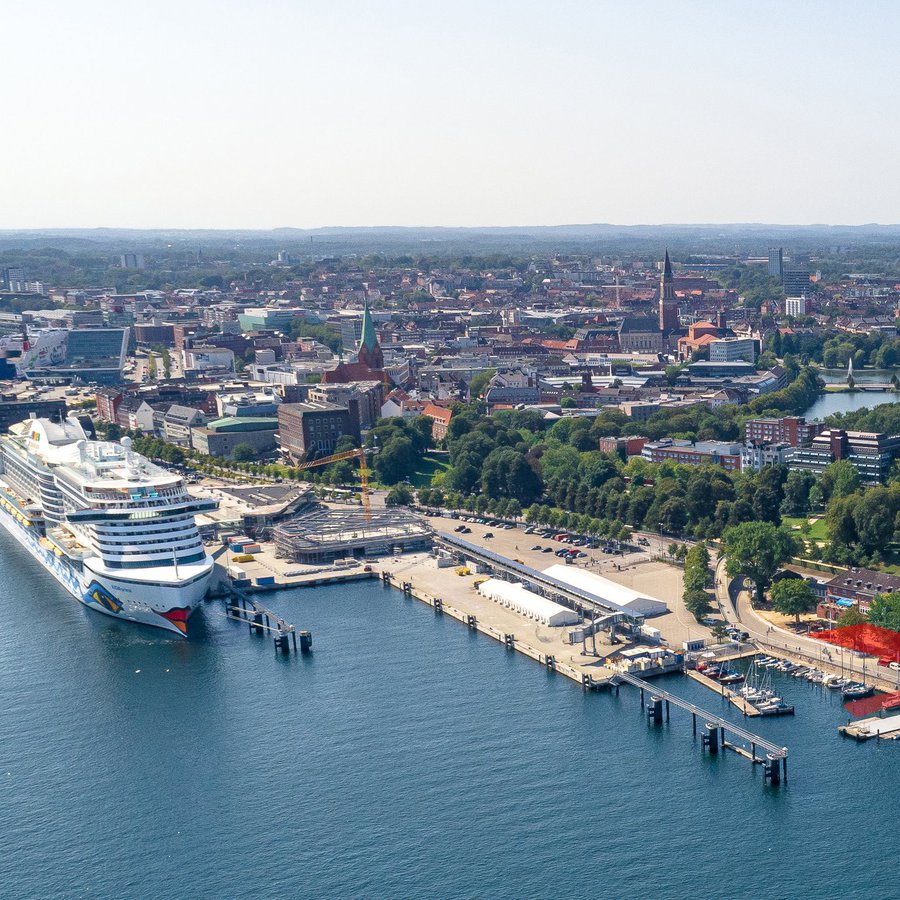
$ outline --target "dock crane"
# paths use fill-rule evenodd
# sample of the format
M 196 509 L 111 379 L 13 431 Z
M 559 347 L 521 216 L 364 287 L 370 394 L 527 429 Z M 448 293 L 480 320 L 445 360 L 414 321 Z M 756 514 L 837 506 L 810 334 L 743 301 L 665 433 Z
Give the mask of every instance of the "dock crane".
M 301 471 L 353 458 L 358 459 L 361 485 L 361 494 L 365 520 L 370 521 L 372 517 L 368 486 L 369 470 L 366 457 L 368 452 L 376 452 L 372 450 L 367 451 L 363 448 L 356 449 L 335 454 L 299 464 L 292 468 Z

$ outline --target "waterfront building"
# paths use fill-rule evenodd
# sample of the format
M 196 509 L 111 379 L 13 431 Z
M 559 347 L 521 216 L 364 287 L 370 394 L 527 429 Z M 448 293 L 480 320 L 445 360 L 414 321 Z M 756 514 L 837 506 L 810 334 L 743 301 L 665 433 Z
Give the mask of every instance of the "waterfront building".
M 398 548 L 403 552 L 431 549 L 433 531 L 424 520 L 408 511 L 399 509 L 373 510 L 371 518 L 367 518 L 363 510 L 320 510 L 280 523 L 273 528 L 272 537 L 281 556 L 294 562 L 308 564 L 330 563 L 337 559 L 360 558 L 389 555 Z
M 835 622 L 846 609 L 854 608 L 866 616 L 876 595 L 900 591 L 900 576 L 892 575 L 879 571 L 860 568 L 851 568 L 834 576 L 825 584 L 825 599 L 818 605 L 817 616 Z
M 574 566 L 562 564 L 555 564 L 544 570 L 544 574 L 563 582 L 584 592 L 595 599 L 601 605 L 612 604 L 637 616 L 652 616 L 665 614 L 669 611 L 666 602 L 619 584 L 599 575 Z
M 88 328 L 57 328 L 30 330 L 27 339 L 21 335 L 5 337 L 2 349 L 19 352 L 16 367 L 17 374 L 33 380 L 59 379 L 110 384 L 122 382 L 122 373 L 127 357 L 130 328 Z
M 890 436 L 880 433 L 855 432 L 832 428 L 824 430 L 813 439 L 808 447 L 799 447 L 792 455 L 788 464 L 791 469 L 805 470 L 819 476 L 829 464 L 845 458 L 856 467 L 862 483 L 868 485 L 884 484 L 894 461 L 900 453 L 900 435 Z
M 573 610 L 525 588 L 521 582 L 509 582 L 494 577 L 479 584 L 477 590 L 483 596 L 511 610 L 540 624 L 555 627 L 578 624 L 581 620 L 581 616 Z

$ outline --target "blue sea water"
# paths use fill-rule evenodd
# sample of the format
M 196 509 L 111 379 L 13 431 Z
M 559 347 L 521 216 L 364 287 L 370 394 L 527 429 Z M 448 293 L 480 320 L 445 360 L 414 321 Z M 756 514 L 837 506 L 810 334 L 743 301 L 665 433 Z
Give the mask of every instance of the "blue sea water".
M 5 534 L 0 533 L 4 589 L 0 652 L 0 898 L 461 897 L 755 897 L 900 896 L 896 859 L 900 741 L 858 745 L 840 738 L 835 728 L 845 718 L 837 698 L 804 682 L 784 678 L 778 688 L 799 710 L 795 719 L 757 720 L 752 727 L 790 748 L 789 784 L 778 789 L 762 785 L 762 772 L 734 754 L 703 755 L 686 714 L 676 711 L 663 727 L 648 725 L 632 688 L 613 694 L 584 694 L 571 682 L 375 582 L 271 594 L 267 602 L 287 619 L 315 633 L 312 656 L 276 657 L 271 640 L 251 636 L 211 602 L 191 623 L 192 640 L 183 642 L 101 616 L 79 606 Z M 721 701 L 703 687 L 674 675 L 665 686 L 709 709 L 722 710 Z

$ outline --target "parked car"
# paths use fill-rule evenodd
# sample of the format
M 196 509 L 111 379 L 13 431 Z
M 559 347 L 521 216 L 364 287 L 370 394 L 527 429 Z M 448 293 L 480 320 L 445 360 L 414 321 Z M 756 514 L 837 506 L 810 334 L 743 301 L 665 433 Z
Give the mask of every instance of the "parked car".
M 544 547 L 542 551 L 544 553 L 549 553 L 553 552 L 553 548 L 548 546 L 549 547 Z
M 491 532 L 486 532 L 483 536 L 484 539 L 490 539 L 494 537 L 493 533 Z
M 542 551 L 543 548 L 539 545 L 535 545 L 530 548 L 533 551 Z

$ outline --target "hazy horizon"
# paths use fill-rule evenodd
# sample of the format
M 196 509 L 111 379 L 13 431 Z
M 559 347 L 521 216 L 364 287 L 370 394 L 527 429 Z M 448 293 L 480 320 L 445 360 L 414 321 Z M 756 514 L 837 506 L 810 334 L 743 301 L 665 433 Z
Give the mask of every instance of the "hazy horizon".
M 0 230 L 89 228 L 247 230 L 391 227 L 522 228 L 617 222 L 617 227 L 675 225 L 832 223 L 839 227 L 900 220 L 900 184 L 890 176 L 898 127 L 889 113 L 899 79 L 892 52 L 900 8 L 892 3 L 755 3 L 751 10 L 704 0 L 680 3 L 476 2 L 425 5 L 404 0 L 337 0 L 325 7 L 303 0 L 261 0 L 255 3 L 163 0 L 151 7 L 91 0 L 75 6 L 56 0 L 14 6 L 6 15 L 5 71 L 16 74 L 16 91 L 5 98 L 6 137 L 0 152 L 5 181 Z

